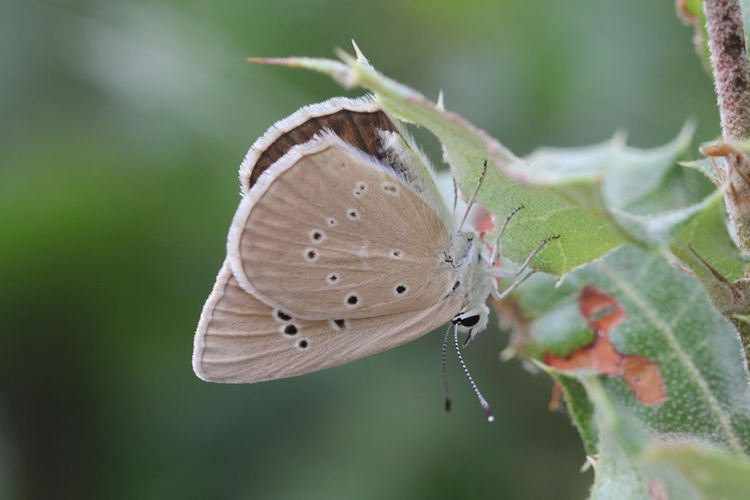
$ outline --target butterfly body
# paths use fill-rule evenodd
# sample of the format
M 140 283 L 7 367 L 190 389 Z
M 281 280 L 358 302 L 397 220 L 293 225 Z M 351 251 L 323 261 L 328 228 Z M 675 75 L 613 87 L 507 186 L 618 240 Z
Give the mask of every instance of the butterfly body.
M 397 124 L 369 97 L 357 99 L 339 98 L 305 108 L 276 124 L 252 146 L 239 171 L 243 195 L 230 227 L 226 258 L 201 315 L 194 343 L 193 368 L 203 380 L 223 382 L 253 382 L 297 375 L 333 366 L 400 345 L 451 321 L 472 338 L 487 325 L 489 311 L 485 303 L 489 294 L 497 295 L 492 259 L 483 241 L 472 231 L 460 231 L 437 188 L 431 167 Z

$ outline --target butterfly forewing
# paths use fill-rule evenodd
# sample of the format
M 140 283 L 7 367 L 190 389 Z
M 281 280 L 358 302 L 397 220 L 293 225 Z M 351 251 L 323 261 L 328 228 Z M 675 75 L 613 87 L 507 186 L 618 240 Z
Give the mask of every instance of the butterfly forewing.
M 363 319 L 334 319 L 319 321 L 299 320 L 287 312 L 270 307 L 243 290 L 233 276 L 229 264 L 225 261 L 217 277 L 216 284 L 203 309 L 195 338 L 193 364 L 194 372 L 204 380 L 231 383 L 254 382 L 294 376 L 338 365 L 391 348 L 416 338 L 448 321 L 459 304 L 456 296 L 418 311 Z
M 283 156 L 295 145 L 305 143 L 324 130 L 331 131 L 344 140 L 365 153 L 383 159 L 389 152 L 384 150 L 379 136 L 380 132 L 393 132 L 400 133 L 396 124 L 380 107 L 372 94 L 355 99 L 336 97 L 323 102 L 306 106 L 276 123 L 260 138 L 252 145 L 240 167 L 240 180 L 242 193 L 246 194 L 266 169 Z
M 442 256 L 450 244 L 450 235 L 440 215 L 420 196 L 385 165 L 329 134 L 295 147 L 268 169 L 241 202 L 230 229 L 228 253 L 233 271 L 242 288 L 270 306 L 286 310 L 295 317 L 307 319 L 364 318 L 418 310 L 443 302 L 453 288 L 456 276 L 453 268 Z

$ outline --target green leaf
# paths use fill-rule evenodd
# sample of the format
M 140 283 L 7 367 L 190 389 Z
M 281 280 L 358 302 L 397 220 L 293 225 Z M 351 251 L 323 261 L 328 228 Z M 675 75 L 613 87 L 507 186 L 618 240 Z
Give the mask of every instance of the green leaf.
M 745 499 L 750 489 L 750 460 L 745 456 L 733 454 L 682 435 L 669 441 L 649 434 L 632 415 L 609 397 L 597 377 L 586 377 L 583 382 L 594 408 L 592 420 L 597 424 L 599 441 L 598 452 L 595 463 L 596 477 L 591 493 L 591 499 L 631 499 L 678 498 L 682 500 L 698 499 Z
M 546 148 L 539 149 L 523 160 L 509 166 L 509 171 L 517 178 L 524 179 L 528 184 L 552 189 L 582 208 L 597 212 L 601 217 L 609 217 L 608 209 L 613 208 L 634 213 L 651 213 L 694 203 L 707 193 L 704 186 L 698 186 L 688 191 L 679 182 L 676 186 L 668 184 L 669 176 L 683 169 L 675 164 L 686 153 L 694 128 L 693 124 L 687 124 L 676 139 L 662 147 L 646 150 L 627 147 L 619 136 L 602 144 L 572 149 Z M 659 193 L 658 206 L 653 210 L 651 200 L 655 193 Z M 669 188 L 672 192 L 668 198 L 664 197 L 663 188 Z M 685 199 L 686 193 L 698 190 L 691 198 Z
M 727 229 L 723 201 L 723 195 L 722 191 L 716 191 L 713 195 L 706 199 L 678 222 L 673 224 L 670 228 L 670 248 L 673 253 L 698 273 L 707 268 L 698 260 L 690 247 L 714 268 L 729 280 L 742 279 L 747 261 L 740 254 Z
M 736 456 L 698 442 L 682 442 L 684 443 L 667 444 L 653 443 L 644 450 L 643 457 L 645 464 L 649 466 L 658 466 L 671 468 L 675 470 L 706 498 L 717 499 L 731 499 L 742 500 L 747 499 L 750 491 L 750 459 Z
M 565 356 L 578 347 L 591 343 L 594 338 L 594 332 L 581 315 L 575 296 L 570 296 L 556 305 L 555 309 L 541 316 L 530 323 L 530 334 L 537 341 L 528 348 L 527 355 L 537 357 L 546 352 L 551 352 L 561 356 Z
M 649 485 L 641 467 L 633 458 L 638 454 L 646 439 L 645 433 L 632 422 L 609 398 L 602 387 L 597 377 L 588 376 L 580 378 L 594 409 L 592 419 L 598 431 L 598 451 L 595 464 L 595 480 L 592 486 L 590 500 L 618 498 L 624 500 L 649 499 Z
M 594 418 L 594 408 L 589 398 L 585 388 L 578 378 L 561 371 L 553 369 L 541 363 L 536 364 L 548 373 L 563 390 L 568 411 L 582 438 L 586 452 L 589 456 L 597 454 L 599 435 L 598 431 Z
M 591 211 L 611 224 L 612 229 L 624 235 L 632 242 L 654 249 L 666 249 L 670 244 L 675 226 L 685 223 L 706 207 L 700 205 L 717 190 L 711 181 L 694 168 L 688 168 L 678 163 L 688 149 L 693 127 L 689 123 L 676 139 L 662 147 L 646 150 L 626 147 L 620 140 L 613 140 L 601 145 L 570 149 L 542 148 L 523 161 L 510 165 L 509 170 L 515 178 L 523 177 L 528 184 L 553 190 L 581 208 Z
M 703 442 L 738 457 L 750 453 L 750 388 L 740 345 L 734 326 L 714 308 L 699 280 L 668 263 L 676 255 L 696 269 L 703 265 L 702 278 L 710 274 L 697 254 L 704 255 L 731 278 L 739 276 L 744 265 L 726 230 L 721 209 L 722 194 L 710 180 L 711 169 L 703 163 L 682 164 L 693 132 L 689 125 L 672 143 L 646 151 L 627 147 L 617 138 L 601 145 L 568 150 L 542 149 L 521 161 L 490 136 L 459 117 L 428 101 L 424 96 L 380 74 L 359 54 L 358 60 L 342 54 L 343 62 L 304 58 L 261 61 L 312 69 L 329 74 L 347 87 L 362 86 L 374 92 L 384 107 L 399 119 L 421 125 L 437 135 L 456 181 L 465 195 L 474 191 L 484 160 L 498 168 L 489 168 L 478 199 L 499 220 L 520 204 L 526 207 L 511 222 L 501 242 L 503 255 L 520 262 L 546 236 L 561 234 L 534 261 L 534 267 L 563 277 L 557 284 L 551 275 L 535 275 L 515 293 L 529 338 L 513 344 L 524 346 L 524 354 L 556 365 L 544 367 L 562 388 L 572 419 L 578 428 L 588 452 L 598 454 L 592 498 L 651 498 L 663 490 L 673 498 L 699 498 L 701 493 L 683 479 L 683 471 L 675 465 L 643 461 L 644 448 L 679 438 Z M 610 307 L 592 311 L 582 299 L 585 289 Z
M 602 259 L 573 272 L 556 287 L 550 276 L 533 276 L 514 296 L 531 324 L 528 353 L 558 352 L 554 349 L 567 334 L 573 338 L 580 322 L 572 319 L 557 322 L 552 319 L 570 315 L 585 286 L 593 287 L 613 297 L 624 310 L 624 320 L 607 333 L 616 350 L 624 356 L 641 356 L 657 364 L 667 399 L 658 405 L 644 405 L 621 376 L 604 377 L 591 368 L 568 372 L 541 365 L 563 388 L 569 413 L 580 433 L 588 453 L 596 455 L 596 479 L 591 491 L 591 499 L 653 499 L 663 490 L 669 498 L 692 499 L 715 498 L 744 498 L 731 492 L 748 491 L 749 486 L 739 469 L 728 473 L 726 489 L 718 490 L 716 475 L 706 484 L 696 484 L 706 474 L 695 474 L 705 469 L 712 471 L 720 462 L 704 466 L 700 463 L 668 463 L 654 452 L 675 439 L 709 443 L 726 459 L 744 463 L 750 450 L 750 390 L 737 336 L 731 324 L 714 309 L 698 280 L 671 266 L 661 257 L 627 244 Z M 584 341 L 578 347 L 586 350 L 591 343 Z
M 609 340 L 621 355 L 642 356 L 658 366 L 667 400 L 656 406 L 643 405 L 621 376 L 607 378 L 604 384 L 608 396 L 629 410 L 644 426 L 657 435 L 679 434 L 693 436 L 738 453 L 750 452 L 750 392 L 738 339 L 732 324 L 715 310 L 697 279 L 670 265 L 662 258 L 627 244 L 599 261 L 572 272 L 556 290 L 556 297 L 550 302 L 543 303 L 544 298 L 550 298 L 554 282 L 550 276 L 534 276 L 517 292 L 516 299 L 531 324 L 542 321 L 545 316 L 556 317 L 559 308 L 577 300 L 585 286 L 593 287 L 613 297 L 624 310 L 624 320 L 609 332 Z M 547 321 L 547 332 L 531 331 L 530 352 L 539 352 L 549 348 L 549 339 L 571 334 L 569 325 Z

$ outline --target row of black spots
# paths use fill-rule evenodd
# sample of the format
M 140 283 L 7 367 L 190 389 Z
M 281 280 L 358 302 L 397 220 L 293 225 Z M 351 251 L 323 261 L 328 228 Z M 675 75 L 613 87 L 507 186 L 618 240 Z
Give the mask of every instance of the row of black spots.
M 345 296 L 344 302 L 345 306 L 351 309 L 360 307 L 361 303 L 361 299 L 357 293 L 350 293 Z M 405 295 L 408 291 L 408 284 L 400 283 L 395 286 L 393 290 L 394 296 L 401 296 Z
M 282 323 L 279 329 L 282 334 L 288 337 L 296 338 L 300 331 L 300 329 L 297 324 L 293 323 L 293 317 L 289 314 L 277 308 L 273 313 L 274 318 Z M 306 349 L 309 345 L 308 339 L 299 339 L 296 344 L 299 349 Z
M 300 330 L 297 325 L 291 323 L 286 325 L 282 326 L 282 331 L 284 335 L 292 338 L 296 338 L 300 332 Z M 310 345 L 307 339 L 301 338 L 296 343 L 297 347 L 301 349 L 305 349 Z
M 299 328 L 294 324 L 287 324 L 282 330 L 285 335 L 289 337 L 296 338 L 300 332 Z M 309 345 L 308 339 L 301 338 L 296 343 L 297 347 L 301 349 L 306 349 Z
M 398 186 L 395 182 L 385 181 L 381 183 L 381 190 L 385 193 L 392 196 L 398 196 L 400 191 Z M 352 192 L 356 198 L 360 198 L 367 192 L 368 186 L 366 182 L 360 180 L 355 183 L 355 186 Z
M 311 240 L 315 243 L 321 242 L 325 238 L 325 234 L 320 230 L 315 229 L 311 231 L 310 236 Z M 360 215 L 359 211 L 354 207 L 346 209 L 346 217 L 350 220 L 355 221 L 360 219 Z M 330 228 L 338 226 L 338 220 L 334 217 L 330 216 L 326 218 L 326 225 Z

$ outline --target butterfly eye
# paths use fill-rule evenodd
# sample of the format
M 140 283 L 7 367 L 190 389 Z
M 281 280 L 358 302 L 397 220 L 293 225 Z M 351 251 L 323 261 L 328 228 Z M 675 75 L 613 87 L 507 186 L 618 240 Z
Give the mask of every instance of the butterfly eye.
M 463 317 L 459 314 L 453 318 L 453 323 L 461 326 L 468 327 L 473 327 L 478 323 L 480 319 L 480 315 L 477 314 L 465 317 Z

